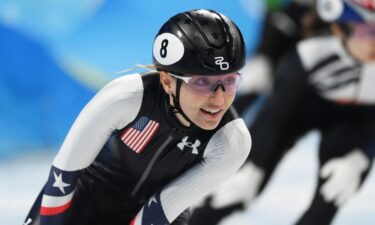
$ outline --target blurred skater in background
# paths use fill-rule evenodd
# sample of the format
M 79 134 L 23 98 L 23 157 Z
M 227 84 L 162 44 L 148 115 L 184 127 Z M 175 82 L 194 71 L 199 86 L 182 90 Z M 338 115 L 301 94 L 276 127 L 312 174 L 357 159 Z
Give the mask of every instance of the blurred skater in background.
M 367 176 L 372 164 L 375 150 L 375 6 L 373 1 L 342 0 L 317 0 L 317 9 L 321 18 L 331 24 L 331 35 L 312 37 L 298 43 L 295 50 L 283 57 L 275 74 L 275 80 L 272 90 L 250 128 L 253 139 L 253 147 L 248 160 L 237 174 L 218 189 L 206 200 L 203 206 L 195 210 L 190 220 L 190 225 L 210 225 L 217 224 L 225 217 L 238 210 L 242 210 L 251 204 L 252 200 L 262 192 L 282 158 L 301 137 L 315 128 L 322 134 L 319 149 L 319 175 L 316 189 L 311 204 L 295 224 L 302 225 L 330 225 L 338 210 L 348 202 L 361 187 Z
M 278 0 L 267 0 L 265 3 L 267 11 L 265 17 L 259 45 L 254 54 L 248 59 L 245 67 L 241 72 L 248 75 L 243 80 L 234 104 L 239 113 L 243 115 L 244 113 L 260 95 L 269 91 L 274 78 L 275 70 L 282 56 L 289 50 L 295 46 L 297 42 L 304 38 L 326 31 L 327 24 L 320 19 L 316 12 L 315 4 L 315 0 L 296 0 L 292 1 Z

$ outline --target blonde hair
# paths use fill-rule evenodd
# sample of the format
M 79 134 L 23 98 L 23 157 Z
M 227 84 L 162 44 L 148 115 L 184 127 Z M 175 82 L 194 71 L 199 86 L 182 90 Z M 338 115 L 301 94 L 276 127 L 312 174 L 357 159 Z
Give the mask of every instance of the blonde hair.
M 142 70 L 144 71 L 139 73 L 143 75 L 146 74 L 153 73 L 157 72 L 156 66 L 153 64 L 134 64 L 136 65 L 130 68 L 121 70 L 115 73 L 121 75 L 126 73 L 133 72 L 140 70 Z

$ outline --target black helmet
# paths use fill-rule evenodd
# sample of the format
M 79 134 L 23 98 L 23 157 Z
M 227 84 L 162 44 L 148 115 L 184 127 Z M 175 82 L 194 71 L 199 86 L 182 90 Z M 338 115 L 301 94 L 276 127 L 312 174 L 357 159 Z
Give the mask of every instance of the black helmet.
M 203 75 L 217 75 L 230 73 L 240 70 L 245 64 L 245 46 L 242 34 L 238 28 L 232 21 L 222 14 L 212 10 L 207 10 L 202 9 L 198 10 L 193 10 L 177 14 L 168 20 L 161 28 L 155 38 L 153 46 L 153 61 L 157 69 L 173 72 L 182 75 L 186 74 Z

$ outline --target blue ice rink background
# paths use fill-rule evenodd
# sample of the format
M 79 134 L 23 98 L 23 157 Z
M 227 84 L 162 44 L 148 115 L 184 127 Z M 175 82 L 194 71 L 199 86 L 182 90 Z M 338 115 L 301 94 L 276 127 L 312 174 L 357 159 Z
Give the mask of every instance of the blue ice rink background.
M 178 12 L 196 8 L 211 8 L 223 12 L 236 22 L 244 33 L 250 54 L 256 43 L 261 22 L 262 6 L 258 1 L 229 1 L 195 0 L 177 4 L 173 0 L 153 1 L 140 0 L 136 1 L 118 0 L 68 0 L 60 1 L 38 0 L 33 1 L 15 0 L 1 0 L 0 5 L 0 142 L 0 156 L 7 156 L 19 151 L 28 151 L 42 148 L 57 149 L 79 111 L 98 89 L 110 80 L 118 76 L 117 72 L 132 67 L 136 64 L 151 64 L 151 47 L 153 39 L 161 25 L 170 17 Z
M 121 0 L 65 0 L 61 1 L 39 0 L 28 1 L 22 0 L 0 0 L 0 224 L 9 225 L 21 224 L 37 194 L 45 182 L 51 162 L 68 130 L 81 109 L 100 87 L 110 80 L 118 76 L 118 71 L 132 67 L 136 64 L 151 64 L 151 47 L 152 41 L 160 26 L 172 15 L 178 12 L 196 8 L 211 8 L 222 12 L 235 21 L 243 32 L 250 57 L 258 41 L 264 9 L 262 0 L 194 0 L 179 2 L 170 0 L 156 1 L 139 0 L 135 1 Z M 235 225 L 247 220 L 248 225 L 255 224 L 260 225 L 281 224 L 291 224 L 306 206 L 313 189 L 316 164 L 315 151 L 318 135 L 311 134 L 307 137 L 287 159 L 277 174 L 273 182 L 256 204 L 246 214 L 237 216 L 226 223 Z M 374 224 L 375 219 L 373 198 L 375 187 L 374 180 L 372 176 L 362 192 L 343 212 L 338 218 L 337 225 Z

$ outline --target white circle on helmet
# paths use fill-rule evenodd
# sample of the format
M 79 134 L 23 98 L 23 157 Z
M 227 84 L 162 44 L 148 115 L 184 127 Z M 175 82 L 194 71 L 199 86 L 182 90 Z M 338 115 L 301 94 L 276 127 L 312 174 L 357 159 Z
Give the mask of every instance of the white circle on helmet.
M 317 10 L 320 16 L 324 21 L 331 22 L 337 20 L 342 14 L 344 10 L 344 6 L 342 0 L 318 0 L 317 3 Z
M 155 39 L 153 47 L 153 55 L 157 62 L 163 65 L 169 65 L 173 64 L 177 62 L 183 57 L 184 53 L 184 46 L 181 40 L 174 35 L 170 33 L 163 33 L 159 35 L 155 38 Z

